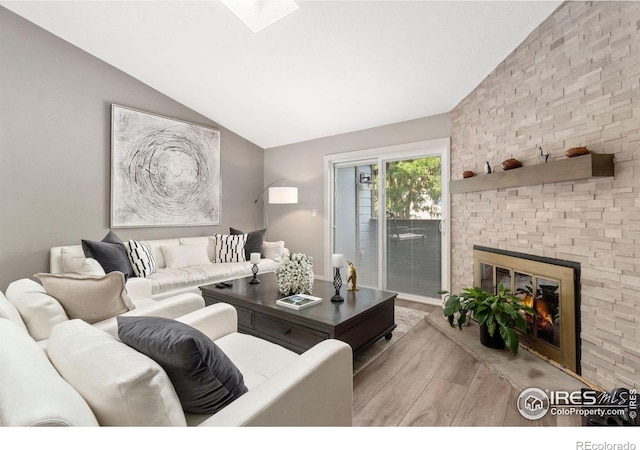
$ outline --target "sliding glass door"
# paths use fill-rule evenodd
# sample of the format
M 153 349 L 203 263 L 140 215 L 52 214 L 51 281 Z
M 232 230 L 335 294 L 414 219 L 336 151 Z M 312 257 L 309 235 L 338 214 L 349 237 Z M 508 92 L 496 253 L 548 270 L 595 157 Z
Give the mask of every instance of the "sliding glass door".
M 362 164 L 354 164 L 339 165 L 335 166 L 335 186 L 337 195 L 335 197 L 334 253 L 344 254 L 348 260 L 352 262 L 357 269 L 357 284 L 364 286 L 378 286 L 378 236 L 375 200 L 375 194 L 373 178 L 378 166 L 374 163 Z
M 448 140 L 435 145 L 414 146 L 403 152 L 398 150 L 367 159 L 349 160 L 345 154 L 342 161 L 331 161 L 331 206 L 332 230 L 331 253 L 341 253 L 356 266 L 359 285 L 394 291 L 403 294 L 404 298 L 427 299 L 439 299 L 437 292 L 442 289 L 448 289 L 448 242 L 445 223 L 448 214 L 446 184 L 448 180 Z
M 442 263 L 440 226 L 442 215 L 441 209 L 442 195 L 441 156 L 429 156 L 420 158 L 385 161 L 385 177 L 384 181 L 385 197 L 384 214 L 386 219 L 385 226 L 385 289 L 421 296 L 434 297 L 441 288 L 441 267 Z

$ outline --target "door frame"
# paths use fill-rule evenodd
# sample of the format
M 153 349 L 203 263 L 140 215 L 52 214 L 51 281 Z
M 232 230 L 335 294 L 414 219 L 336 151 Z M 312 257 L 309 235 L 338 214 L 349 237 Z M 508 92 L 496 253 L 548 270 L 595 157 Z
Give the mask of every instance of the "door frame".
M 325 216 L 327 220 L 324 237 L 325 259 L 324 274 L 333 274 L 330 262 L 334 239 L 334 206 L 335 186 L 334 165 L 356 164 L 367 164 L 376 160 L 381 180 L 385 172 L 385 161 L 435 156 L 440 156 L 442 167 L 442 200 L 441 211 L 442 215 L 441 226 L 442 249 L 441 260 L 441 282 L 443 290 L 450 290 L 450 252 L 451 246 L 450 219 L 450 195 L 449 191 L 450 171 L 450 137 L 431 140 L 325 155 L 324 160 Z M 382 287 L 384 260 L 387 251 L 384 247 L 386 228 L 386 221 L 384 217 L 380 217 L 384 212 L 383 208 L 379 208 L 378 215 L 378 221 L 382 226 L 378 226 L 378 242 L 383 244 L 383 250 L 378 252 L 379 288 Z M 441 305 L 441 299 L 419 296 L 408 294 L 403 294 L 403 298 L 429 304 Z M 377 187 L 379 204 L 386 204 L 386 192 L 382 182 Z

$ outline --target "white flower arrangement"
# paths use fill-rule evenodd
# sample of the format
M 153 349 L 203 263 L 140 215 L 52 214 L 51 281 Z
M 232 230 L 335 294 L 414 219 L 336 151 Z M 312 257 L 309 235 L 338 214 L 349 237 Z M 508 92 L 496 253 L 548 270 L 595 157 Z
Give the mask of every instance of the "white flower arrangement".
M 302 294 L 311 294 L 313 289 L 314 276 L 313 267 L 313 259 L 301 253 L 294 253 L 289 256 L 284 258 L 280 264 L 276 269 L 275 274 L 278 281 L 279 292 L 285 295 Z

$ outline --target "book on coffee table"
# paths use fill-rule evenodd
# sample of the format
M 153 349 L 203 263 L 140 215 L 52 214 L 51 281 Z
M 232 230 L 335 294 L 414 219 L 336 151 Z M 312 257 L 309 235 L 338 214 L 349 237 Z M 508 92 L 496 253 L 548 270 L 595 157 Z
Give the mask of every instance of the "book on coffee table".
M 277 300 L 275 304 L 282 306 L 298 310 L 306 308 L 321 302 L 323 298 L 308 295 L 304 294 L 296 294 Z

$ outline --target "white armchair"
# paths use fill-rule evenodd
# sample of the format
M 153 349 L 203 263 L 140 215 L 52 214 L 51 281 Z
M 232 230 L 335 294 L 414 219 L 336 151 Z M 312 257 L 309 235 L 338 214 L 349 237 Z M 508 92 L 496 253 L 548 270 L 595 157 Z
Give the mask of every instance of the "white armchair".
M 352 422 L 352 353 L 349 345 L 339 340 L 326 340 L 300 355 L 264 340 L 237 332 L 237 316 L 234 308 L 225 304 L 218 304 L 184 315 L 179 320 L 196 328 L 215 341 L 241 372 L 248 391 L 213 415 L 184 414 L 171 382 L 157 363 L 105 332 L 76 319 L 60 323 L 54 327 L 46 354 L 22 326 L 0 316 L 0 391 L 0 425 L 5 426 L 197 426 L 349 426 Z
M 243 375 L 249 391 L 216 414 L 204 420 L 202 416 L 188 416 L 187 421 L 190 425 L 199 424 L 205 426 L 351 426 L 352 420 L 353 377 L 351 347 L 344 342 L 331 339 L 323 341 L 300 355 L 259 338 L 237 332 L 237 314 L 235 308 L 227 304 L 217 303 L 177 319 L 200 330 L 217 344 L 238 368 Z

